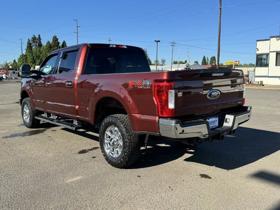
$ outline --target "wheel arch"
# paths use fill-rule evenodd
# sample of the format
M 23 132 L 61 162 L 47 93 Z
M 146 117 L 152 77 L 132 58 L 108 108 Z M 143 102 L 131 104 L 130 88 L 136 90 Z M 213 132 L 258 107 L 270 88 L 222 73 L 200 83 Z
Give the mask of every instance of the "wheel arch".
M 110 96 L 106 96 L 99 99 L 96 104 L 93 113 L 93 123 L 96 125 L 100 125 L 103 119 L 110 115 L 115 114 L 128 114 L 129 112 L 128 108 L 118 99 L 114 97 Z
M 22 90 L 24 91 L 21 91 L 20 98 L 20 104 L 22 104 L 23 99 L 30 97 L 27 91 L 26 90 Z

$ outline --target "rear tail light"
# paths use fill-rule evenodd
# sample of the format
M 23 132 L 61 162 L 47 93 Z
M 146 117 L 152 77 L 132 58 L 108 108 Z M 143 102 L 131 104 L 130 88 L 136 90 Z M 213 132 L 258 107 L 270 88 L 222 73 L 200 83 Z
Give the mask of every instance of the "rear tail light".
M 175 96 L 174 83 L 172 82 L 163 81 L 161 82 L 154 82 L 153 85 L 153 92 L 155 100 L 157 105 L 158 113 L 160 117 L 171 117 L 175 115 Z

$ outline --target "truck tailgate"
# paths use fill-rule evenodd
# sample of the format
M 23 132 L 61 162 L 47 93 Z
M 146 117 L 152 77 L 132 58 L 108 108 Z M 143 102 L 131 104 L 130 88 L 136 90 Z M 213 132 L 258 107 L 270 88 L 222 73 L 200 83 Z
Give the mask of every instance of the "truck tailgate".
M 175 81 L 175 116 L 198 115 L 205 115 L 214 114 L 224 109 L 225 109 L 241 105 L 243 104 L 243 86 L 244 80 L 242 71 L 236 70 L 198 70 L 188 71 L 174 72 L 173 78 Z

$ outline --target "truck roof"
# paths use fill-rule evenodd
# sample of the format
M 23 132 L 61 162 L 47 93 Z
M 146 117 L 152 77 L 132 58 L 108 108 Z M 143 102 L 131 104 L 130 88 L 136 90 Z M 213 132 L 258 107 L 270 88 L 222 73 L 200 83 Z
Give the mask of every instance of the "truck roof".
M 109 47 L 107 48 L 112 47 L 116 47 L 120 46 L 118 47 L 132 48 L 136 48 L 142 50 L 143 50 L 142 48 L 134 46 L 121 44 L 114 44 L 98 43 L 81 43 L 81 44 L 69 46 L 69 47 L 62 48 L 52 51 L 52 53 L 50 54 L 56 53 L 62 50 L 70 50 L 80 48 L 82 46 L 87 45 L 91 47 L 95 47 L 104 48 Z

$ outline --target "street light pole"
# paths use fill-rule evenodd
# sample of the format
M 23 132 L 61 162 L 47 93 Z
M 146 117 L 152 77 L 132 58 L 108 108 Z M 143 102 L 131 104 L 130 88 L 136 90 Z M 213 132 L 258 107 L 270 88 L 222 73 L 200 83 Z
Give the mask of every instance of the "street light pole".
M 158 56 L 158 52 L 159 44 L 160 40 L 155 40 L 156 46 L 156 72 L 158 69 L 158 61 L 159 63 Z
M 171 42 L 171 72 L 173 69 L 173 64 L 174 52 L 174 48 L 176 43 L 175 42 Z
M 222 16 L 222 0 L 219 0 L 219 16 L 218 31 L 218 41 L 217 56 L 217 66 L 219 69 L 220 61 L 220 49 L 221 45 L 220 47 L 221 37 L 221 32 Z

